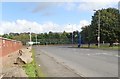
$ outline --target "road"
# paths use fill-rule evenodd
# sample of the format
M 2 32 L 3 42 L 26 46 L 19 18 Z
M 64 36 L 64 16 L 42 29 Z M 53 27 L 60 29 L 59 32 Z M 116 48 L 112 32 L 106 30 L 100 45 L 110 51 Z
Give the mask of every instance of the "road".
M 91 49 L 77 48 L 72 48 L 69 46 L 34 46 L 36 57 L 36 62 L 41 65 L 42 65 L 43 71 L 44 71 L 50 76 L 64 76 L 63 75 L 55 75 L 53 70 L 57 70 L 55 72 L 59 74 L 61 74 L 63 73 L 65 77 L 66 76 L 76 76 L 91 77 L 118 77 L 118 51 L 108 50 Z M 52 61 L 55 61 L 60 64 L 59 65 L 63 66 L 67 69 L 71 71 L 73 73 L 67 73 L 66 75 L 62 71 L 62 69 L 59 70 L 60 67 L 56 67 L 55 63 L 52 63 Z M 54 59 L 53 60 L 48 58 L 46 57 L 50 57 Z M 63 71 L 66 72 L 67 72 L 67 70 Z M 59 72 L 60 70 L 61 72 Z M 51 75 L 49 75 L 50 74 L 51 73 Z M 52 73 L 53 72 L 53 75 Z

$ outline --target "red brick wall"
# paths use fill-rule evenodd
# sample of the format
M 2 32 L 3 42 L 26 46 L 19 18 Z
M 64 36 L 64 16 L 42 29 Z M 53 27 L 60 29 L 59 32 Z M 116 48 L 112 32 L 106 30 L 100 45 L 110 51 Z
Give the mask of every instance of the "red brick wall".
M 0 37 L 0 57 L 3 56 L 5 56 L 9 54 L 22 48 L 22 43 L 19 41 L 12 40 Z

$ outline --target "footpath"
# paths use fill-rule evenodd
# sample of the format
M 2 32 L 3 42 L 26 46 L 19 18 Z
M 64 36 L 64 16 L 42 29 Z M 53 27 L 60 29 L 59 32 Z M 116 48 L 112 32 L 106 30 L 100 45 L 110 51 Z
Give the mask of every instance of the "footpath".
M 25 72 L 25 70 L 23 70 L 22 66 L 27 63 L 30 63 L 32 60 L 31 55 L 32 57 L 31 48 L 29 47 L 23 47 L 23 48 L 19 50 L 8 55 L 1 58 L 0 59 L 0 79 L 2 78 L 9 77 L 28 77 Z

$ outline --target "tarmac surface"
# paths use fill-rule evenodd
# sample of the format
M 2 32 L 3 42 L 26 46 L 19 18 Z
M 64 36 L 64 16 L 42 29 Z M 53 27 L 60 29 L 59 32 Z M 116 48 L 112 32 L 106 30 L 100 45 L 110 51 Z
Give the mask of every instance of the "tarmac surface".
M 87 77 L 118 77 L 118 57 L 119 59 L 118 51 L 108 50 L 91 49 L 75 48 L 71 48 L 71 46 L 63 46 L 65 45 L 59 46 L 49 46 L 45 45 L 47 46 L 33 46 L 34 50 L 35 48 L 35 53 L 37 65 L 38 63 L 42 69 L 43 73 L 44 73 L 48 76 L 46 77 L 80 77 L 78 76 Z

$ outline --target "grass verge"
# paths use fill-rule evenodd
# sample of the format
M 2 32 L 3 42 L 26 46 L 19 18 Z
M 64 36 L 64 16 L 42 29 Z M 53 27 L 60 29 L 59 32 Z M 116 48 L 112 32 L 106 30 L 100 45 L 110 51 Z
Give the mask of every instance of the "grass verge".
M 120 46 L 114 46 L 110 47 L 107 45 L 101 45 L 98 49 L 98 47 L 94 45 L 90 45 L 90 47 L 87 46 L 89 45 L 86 44 L 84 45 L 82 45 L 81 48 L 89 48 L 97 49 L 110 50 L 120 50 Z
M 33 61 L 30 63 L 25 64 L 23 67 L 23 68 L 28 76 L 29 78 L 29 79 L 33 77 L 44 77 L 44 73 L 43 75 L 42 71 L 38 65 L 36 64 L 35 59 L 35 52 L 33 48 L 32 51 L 31 49 Z

